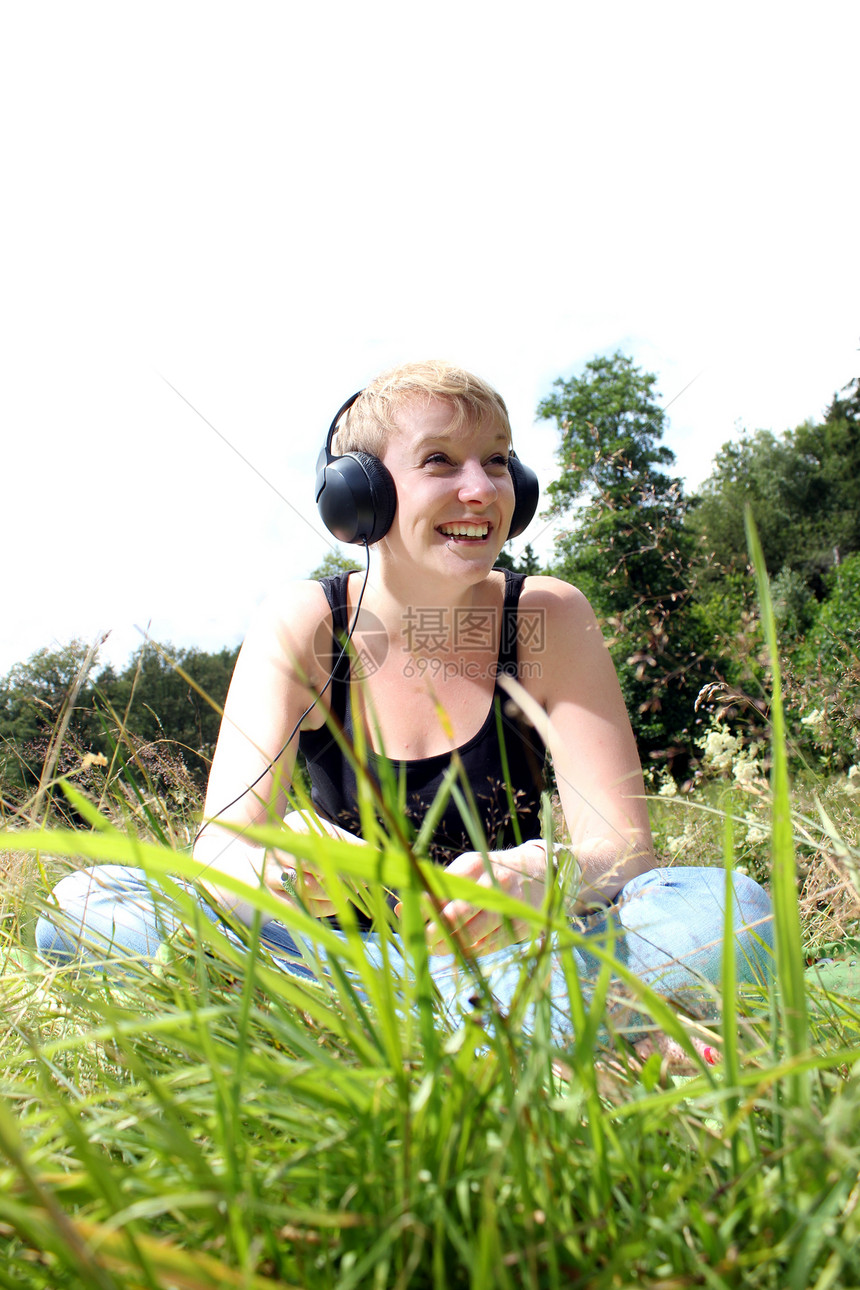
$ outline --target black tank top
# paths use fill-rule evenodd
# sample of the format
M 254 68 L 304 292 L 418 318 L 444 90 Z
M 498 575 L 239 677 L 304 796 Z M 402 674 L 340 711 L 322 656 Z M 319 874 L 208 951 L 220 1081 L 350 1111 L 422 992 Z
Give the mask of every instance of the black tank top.
M 489 849 L 502 849 L 541 835 L 540 806 L 544 780 L 545 747 L 535 730 L 512 711 L 513 704 L 496 682 L 488 715 L 477 733 L 457 750 L 477 808 Z M 311 800 L 318 814 L 356 834 L 360 833 L 355 770 L 342 752 L 328 724 L 318 730 L 302 732 L 298 746 L 305 759 L 311 786 Z M 368 771 L 376 782 L 396 783 L 402 809 L 416 832 L 436 797 L 452 759 L 452 752 L 414 760 L 390 760 L 367 750 Z M 449 797 L 433 834 L 429 855 L 438 863 L 445 864 L 463 852 L 476 849 L 455 799 Z M 498 662 L 499 673 L 517 677 L 518 602 L 525 576 L 505 570 L 505 587 Z M 334 637 L 332 658 L 336 658 L 349 627 L 346 594 L 348 573 L 320 579 L 332 612 Z M 352 745 L 352 719 L 349 691 L 351 682 L 349 662 L 346 655 L 337 667 L 331 686 L 331 713 L 337 727 Z

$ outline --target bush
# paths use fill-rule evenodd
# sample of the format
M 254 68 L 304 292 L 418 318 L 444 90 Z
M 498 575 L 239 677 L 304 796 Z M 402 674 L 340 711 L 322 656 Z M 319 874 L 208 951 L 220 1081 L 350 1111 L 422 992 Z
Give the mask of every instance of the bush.
M 842 769 L 860 763 L 860 557 L 860 553 L 848 557 L 831 571 L 827 580 L 827 597 L 820 605 L 805 639 L 792 655 L 787 670 L 787 700 L 796 713 L 793 730 L 796 740 L 829 769 Z

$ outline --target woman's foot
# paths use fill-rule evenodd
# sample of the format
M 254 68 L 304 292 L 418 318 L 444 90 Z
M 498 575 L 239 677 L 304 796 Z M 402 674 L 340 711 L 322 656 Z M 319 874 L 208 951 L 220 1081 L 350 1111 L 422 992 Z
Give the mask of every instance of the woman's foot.
M 655 1053 L 659 1053 L 667 1067 L 673 1073 L 682 1073 L 695 1071 L 698 1067 L 689 1054 L 677 1041 L 658 1031 L 635 1043 L 634 1048 L 638 1059 L 644 1063 Z M 706 1065 L 718 1065 L 721 1059 L 719 1051 L 696 1036 L 689 1033 L 688 1038 L 691 1045 Z

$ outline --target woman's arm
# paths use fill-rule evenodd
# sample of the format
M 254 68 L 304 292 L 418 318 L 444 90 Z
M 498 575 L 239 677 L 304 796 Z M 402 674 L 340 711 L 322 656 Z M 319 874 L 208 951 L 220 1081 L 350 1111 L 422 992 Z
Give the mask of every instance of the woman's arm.
M 314 652 L 314 641 L 330 638 L 330 612 L 322 588 L 315 582 L 289 584 L 277 597 L 271 597 L 254 616 L 237 661 L 226 702 L 208 785 L 202 826 L 193 853 L 204 866 L 201 878 L 214 898 L 247 922 L 252 911 L 212 880 L 219 873 L 229 874 L 251 885 L 261 882 L 286 900 L 281 883 L 281 871 L 296 864 L 289 854 L 264 850 L 236 833 L 234 828 L 282 821 L 286 812 L 299 731 L 287 742 L 293 728 L 319 728 L 327 713 L 319 703 L 299 722 L 328 676 Z M 301 893 L 310 912 L 322 917 L 334 911 L 322 888 L 303 863 Z M 302 827 L 301 818 L 290 817 L 290 827 Z M 219 826 L 230 823 L 230 831 Z
M 549 746 L 570 843 L 582 871 L 581 907 L 609 903 L 628 880 L 654 866 L 653 848 L 641 769 L 634 737 L 612 660 L 588 600 L 574 587 L 551 577 L 528 578 L 521 601 L 521 614 L 534 615 L 544 632 L 535 631 L 520 652 L 524 687 L 546 712 L 549 723 Z

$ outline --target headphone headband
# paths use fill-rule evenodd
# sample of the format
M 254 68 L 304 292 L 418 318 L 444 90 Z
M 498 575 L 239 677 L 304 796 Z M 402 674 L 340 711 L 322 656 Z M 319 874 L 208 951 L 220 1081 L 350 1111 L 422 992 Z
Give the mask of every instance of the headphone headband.
M 343 403 L 343 404 L 335 415 L 330 425 L 326 440 L 325 451 L 329 460 L 334 460 L 331 450 L 332 446 L 332 442 L 339 422 L 343 416 L 354 404 L 363 392 L 363 390 L 359 390 Z

